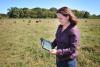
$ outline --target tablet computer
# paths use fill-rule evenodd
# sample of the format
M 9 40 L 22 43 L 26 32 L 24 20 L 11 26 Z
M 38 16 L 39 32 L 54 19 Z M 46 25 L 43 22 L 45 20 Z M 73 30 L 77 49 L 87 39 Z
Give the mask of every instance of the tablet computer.
M 52 50 L 52 46 L 51 42 L 46 40 L 42 38 L 40 38 L 41 42 L 41 44 L 42 48 L 49 51 Z

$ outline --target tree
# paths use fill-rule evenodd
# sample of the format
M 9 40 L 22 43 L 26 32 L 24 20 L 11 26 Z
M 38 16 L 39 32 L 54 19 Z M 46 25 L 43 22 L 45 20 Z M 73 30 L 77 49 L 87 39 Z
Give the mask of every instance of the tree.
M 6 16 L 9 16 L 11 18 L 56 18 L 57 17 L 56 14 L 57 9 L 53 7 L 49 9 L 43 8 L 38 7 L 30 9 L 28 8 L 24 8 L 10 7 L 12 8 L 8 9 L 8 12 Z M 100 18 L 100 15 L 90 15 L 90 13 L 86 11 L 72 10 L 77 17 L 80 18 Z M 1 15 L 0 17 L 2 17 Z
M 9 17 L 14 18 L 19 18 L 20 13 L 19 15 L 19 9 L 16 7 L 10 7 L 12 8 L 8 9 L 9 12 L 7 14 Z
M 30 10 L 27 8 L 22 8 L 23 16 L 25 18 L 30 18 Z
M 83 17 L 85 18 L 89 18 L 90 16 L 89 12 L 86 11 Z

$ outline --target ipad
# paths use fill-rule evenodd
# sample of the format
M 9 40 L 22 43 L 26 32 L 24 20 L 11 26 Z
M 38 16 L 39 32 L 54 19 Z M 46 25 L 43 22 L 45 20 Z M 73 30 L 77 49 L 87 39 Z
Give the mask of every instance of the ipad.
M 40 38 L 41 42 L 41 44 L 42 48 L 49 51 L 52 50 L 52 46 L 51 42 L 46 40 L 42 38 Z

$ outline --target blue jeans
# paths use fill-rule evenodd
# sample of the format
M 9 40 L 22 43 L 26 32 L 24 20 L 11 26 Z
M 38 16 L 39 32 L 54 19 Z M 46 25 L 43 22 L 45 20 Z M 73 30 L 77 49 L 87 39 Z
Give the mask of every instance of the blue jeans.
M 77 63 L 76 59 L 72 59 L 74 60 L 64 61 L 60 61 L 56 62 L 57 67 L 76 67 Z

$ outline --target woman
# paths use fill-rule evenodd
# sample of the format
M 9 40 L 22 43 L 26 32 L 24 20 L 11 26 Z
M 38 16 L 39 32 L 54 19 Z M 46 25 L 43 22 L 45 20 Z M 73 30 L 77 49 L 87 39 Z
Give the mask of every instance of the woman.
M 52 54 L 56 55 L 56 63 L 57 67 L 76 67 L 77 61 L 76 59 L 77 55 L 77 46 L 79 42 L 79 31 L 77 27 L 76 28 L 77 22 L 77 18 L 76 17 L 71 10 L 67 7 L 63 7 L 59 9 L 58 8 L 56 15 L 57 13 L 58 20 L 59 18 L 60 25 L 59 25 L 56 33 L 56 37 L 54 41 L 52 43 L 52 48 L 53 48 L 50 52 Z M 56 46 L 57 48 L 58 49 L 54 49 Z

